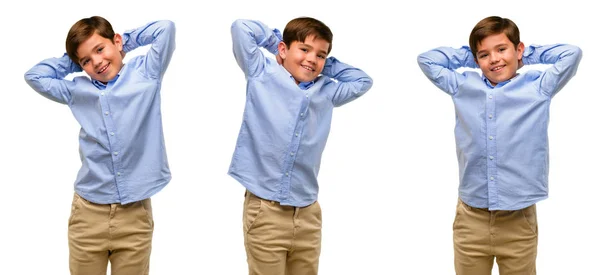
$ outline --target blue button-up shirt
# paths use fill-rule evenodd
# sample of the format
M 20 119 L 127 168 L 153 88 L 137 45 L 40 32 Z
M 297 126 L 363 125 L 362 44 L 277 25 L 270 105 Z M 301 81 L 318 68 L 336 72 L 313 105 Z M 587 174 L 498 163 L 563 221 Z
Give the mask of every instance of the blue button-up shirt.
M 290 205 L 300 207 L 309 205 L 317 200 L 318 188 L 317 177 L 323 152 L 330 129 L 333 108 L 349 102 L 364 94 L 372 85 L 372 79 L 362 71 L 339 61 L 331 56 L 327 59 L 321 76 L 311 82 L 298 85 L 286 70 L 273 59 L 264 56 L 261 47 L 274 54 L 281 39 L 279 31 L 270 29 L 260 21 L 236 20 L 232 26 L 233 51 L 237 62 L 245 74 L 247 81 L 246 101 L 242 124 L 230 167 L 229 174 L 254 194 L 265 199 L 277 201 L 284 205 Z
M 547 133 L 551 98 L 575 75 L 582 53 L 579 48 L 571 45 L 558 44 L 546 46 L 530 46 L 526 48 L 522 59 L 524 65 L 537 64 L 552 64 L 546 71 L 532 70 L 494 86 L 484 77 L 473 71 L 457 72 L 460 67 L 478 68 L 468 47 L 457 49 L 441 47 L 419 55 L 418 62 L 423 72 L 438 88 L 451 95 L 455 106 L 456 120 L 455 135 L 459 168 L 459 198 L 470 206 L 495 210 L 515 210 L 522 209 L 548 197 L 548 172 L 549 162 Z
M 34 90 L 46 97 L 69 106 L 75 118 L 82 127 L 79 134 L 80 156 L 82 164 L 75 182 L 75 191 L 86 200 L 101 204 L 118 203 L 125 204 L 148 198 L 162 189 L 171 179 L 164 143 L 160 104 L 160 94 L 161 82 L 175 48 L 175 25 L 169 21 L 157 21 L 123 34 L 123 51 L 127 52 L 141 46 L 152 44 L 146 55 L 134 57 L 122 67 L 117 77 L 105 85 L 97 81 L 92 81 L 86 76 L 75 77 L 72 81 L 63 79 L 69 74 L 82 71 L 80 67 L 71 61 L 66 54 L 60 58 L 52 58 L 44 60 L 25 73 L 25 80 Z

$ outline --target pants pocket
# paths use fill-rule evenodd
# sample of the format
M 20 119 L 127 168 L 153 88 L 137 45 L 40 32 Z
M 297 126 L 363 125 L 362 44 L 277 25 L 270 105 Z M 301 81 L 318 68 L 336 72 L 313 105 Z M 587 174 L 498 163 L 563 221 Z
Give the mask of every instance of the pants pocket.
M 68 222 L 69 227 L 72 223 L 75 216 L 79 210 L 80 209 L 79 202 L 81 199 L 81 198 L 75 191 L 73 198 L 71 207 L 71 211 Z
M 154 223 L 152 211 L 151 200 L 150 198 L 144 200 L 143 201 L 142 199 L 141 204 L 146 214 L 146 217 L 148 221 L 152 228 L 154 228 Z
M 249 193 L 246 196 L 244 206 L 244 214 L 243 219 L 244 229 L 244 233 L 248 233 L 253 227 L 262 213 L 263 204 L 263 200 Z
M 536 204 L 533 205 L 528 207 L 520 210 L 520 211 L 522 215 L 523 219 L 533 234 L 537 235 L 538 231 L 537 218 Z

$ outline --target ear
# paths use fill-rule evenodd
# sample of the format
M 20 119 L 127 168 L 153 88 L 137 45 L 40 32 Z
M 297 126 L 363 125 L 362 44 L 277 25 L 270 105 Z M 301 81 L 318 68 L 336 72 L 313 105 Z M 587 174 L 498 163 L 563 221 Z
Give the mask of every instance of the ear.
M 120 34 L 115 34 L 113 38 L 113 44 L 115 44 L 116 45 L 118 50 L 121 51 L 122 51 L 123 46 L 122 42 L 122 38 Z
M 523 55 L 524 51 L 524 44 L 523 42 L 519 42 L 519 43 L 516 48 L 518 55 L 518 60 L 522 60 Z
M 279 57 L 283 60 L 285 60 L 287 55 L 287 48 L 286 44 L 282 41 L 278 43 L 278 53 Z

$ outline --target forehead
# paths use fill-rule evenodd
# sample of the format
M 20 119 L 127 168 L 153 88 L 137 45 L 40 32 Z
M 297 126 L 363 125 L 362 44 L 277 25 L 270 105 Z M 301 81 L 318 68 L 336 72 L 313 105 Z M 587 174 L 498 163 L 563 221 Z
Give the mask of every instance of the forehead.
M 77 49 L 77 56 L 81 58 L 82 57 L 87 55 L 94 51 L 94 49 L 101 45 L 112 44 L 112 41 L 99 35 L 97 32 L 93 32 L 95 33 L 81 43 L 79 45 Z
M 500 45 L 512 45 L 512 43 L 508 38 L 506 34 L 502 32 L 503 33 L 493 34 L 488 36 L 481 40 L 478 44 L 478 51 L 481 51 L 490 49 L 496 47 Z
M 297 45 L 307 45 L 319 51 L 321 51 L 325 53 L 328 53 L 328 48 L 329 50 L 330 43 L 325 40 L 321 38 L 318 38 L 314 35 L 309 35 L 311 36 L 307 36 L 303 42 L 298 41 L 294 41 L 293 40 L 292 45 L 296 44 Z

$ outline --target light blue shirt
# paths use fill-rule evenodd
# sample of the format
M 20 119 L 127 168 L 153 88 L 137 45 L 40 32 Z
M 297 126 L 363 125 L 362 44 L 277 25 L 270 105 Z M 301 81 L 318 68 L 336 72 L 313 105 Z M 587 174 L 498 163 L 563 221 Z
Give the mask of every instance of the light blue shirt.
M 524 50 L 523 61 L 524 65 L 537 64 L 552 64 L 546 71 L 532 70 L 494 86 L 483 76 L 474 71 L 456 72 L 460 67 L 478 68 L 468 47 L 457 49 L 441 47 L 419 55 L 418 62 L 425 75 L 439 88 L 451 96 L 455 106 L 456 120 L 455 135 L 459 168 L 459 196 L 463 202 L 473 207 L 495 210 L 515 210 L 522 209 L 548 197 L 548 174 L 549 162 L 547 133 L 551 98 L 575 75 L 582 53 L 577 46 L 558 44 L 545 46 L 529 46 Z
M 238 64 L 245 74 L 247 81 L 246 101 L 242 124 L 230 167 L 229 174 L 255 195 L 265 199 L 277 201 L 284 205 L 300 207 L 309 205 L 317 200 L 318 190 L 317 176 L 319 172 L 321 157 L 329 134 L 333 108 L 352 101 L 367 92 L 372 86 L 372 79 L 362 71 L 339 61 L 332 57 L 327 58 L 322 74 L 312 82 L 296 84 L 288 71 L 273 59 L 264 56 L 261 47 L 276 55 L 281 37 L 278 30 L 272 30 L 259 21 L 237 20 L 232 25 L 233 52 Z
M 175 48 L 175 24 L 169 21 L 158 21 L 124 33 L 123 38 L 123 51 L 127 52 L 141 46 L 152 44 L 146 55 L 132 58 L 120 71 L 117 77 L 105 85 L 97 81 L 92 81 L 86 76 L 75 77 L 72 81 L 63 79 L 69 74 L 82 71 L 79 65 L 72 62 L 66 54 L 60 58 L 52 58 L 44 60 L 25 73 L 25 80 L 35 91 L 48 98 L 69 106 L 75 118 L 82 127 L 79 134 L 80 156 L 82 164 L 75 182 L 75 191 L 82 197 L 94 203 L 103 204 L 119 203 L 125 204 L 149 198 L 167 185 L 171 178 L 164 143 L 160 104 L 160 91 L 162 79 Z

